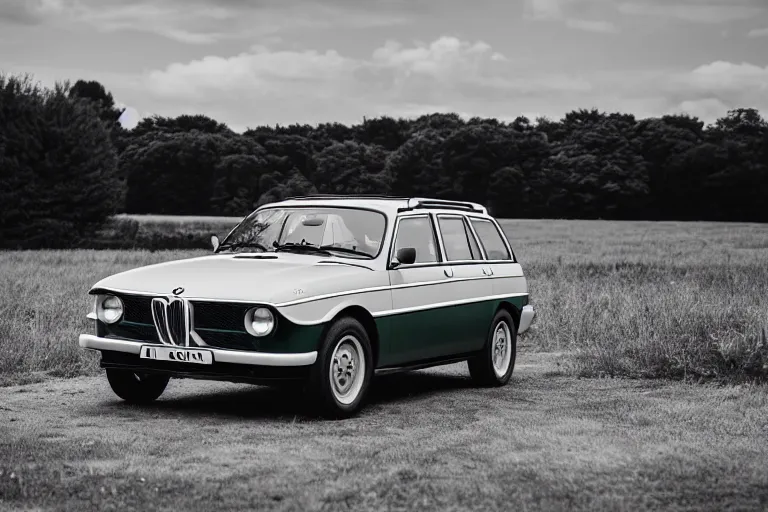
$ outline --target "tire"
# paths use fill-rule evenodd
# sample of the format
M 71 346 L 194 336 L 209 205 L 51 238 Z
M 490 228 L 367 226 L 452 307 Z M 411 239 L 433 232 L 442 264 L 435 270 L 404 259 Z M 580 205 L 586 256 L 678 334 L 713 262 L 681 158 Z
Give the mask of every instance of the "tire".
M 492 321 L 485 346 L 478 355 L 468 360 L 469 371 L 472 378 L 476 383 L 482 386 L 505 386 L 509 381 L 514 369 L 516 353 L 517 332 L 514 321 L 510 313 L 502 309 L 497 312 Z M 494 365 L 494 355 L 499 353 L 501 349 L 498 367 Z
M 371 345 L 367 330 L 356 320 L 349 317 L 342 317 L 329 327 L 321 343 L 317 361 L 310 372 L 309 387 L 315 411 L 324 417 L 331 419 L 342 419 L 351 417 L 358 413 L 362 407 L 374 372 Z M 351 359 L 352 365 L 347 365 Z
M 144 404 L 149 403 L 157 399 L 165 390 L 170 378 L 162 375 L 146 374 L 136 373 L 128 370 L 106 369 L 107 378 L 114 393 L 119 397 L 129 403 Z

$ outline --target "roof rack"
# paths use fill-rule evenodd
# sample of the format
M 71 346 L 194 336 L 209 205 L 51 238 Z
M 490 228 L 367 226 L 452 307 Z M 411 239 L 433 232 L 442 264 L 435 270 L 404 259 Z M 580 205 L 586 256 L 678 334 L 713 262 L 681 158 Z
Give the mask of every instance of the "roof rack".
M 393 196 L 377 194 L 316 194 L 314 195 L 307 195 L 288 197 L 284 199 L 284 201 L 291 200 L 303 200 L 326 199 L 373 199 L 396 200 L 403 201 L 409 199 L 406 197 Z
M 373 199 L 403 201 L 407 201 L 407 205 L 398 209 L 399 212 L 425 208 L 432 208 L 453 209 L 467 211 L 472 211 L 487 215 L 488 211 L 485 207 L 477 203 L 472 202 L 418 197 L 408 197 L 377 194 L 317 194 L 313 195 L 305 195 L 289 197 L 281 201 L 296 200 L 351 199 Z
M 434 208 L 453 209 L 473 211 L 483 214 L 488 214 L 487 209 L 481 205 L 476 203 L 461 201 L 415 197 L 408 200 L 408 206 L 399 209 L 398 211 L 404 211 L 422 208 Z

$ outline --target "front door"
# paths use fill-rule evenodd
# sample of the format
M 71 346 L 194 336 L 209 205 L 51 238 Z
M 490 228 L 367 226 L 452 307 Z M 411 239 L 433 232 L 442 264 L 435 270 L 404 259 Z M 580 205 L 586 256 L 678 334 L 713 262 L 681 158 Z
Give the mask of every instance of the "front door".
M 450 319 L 441 318 L 439 311 L 433 308 L 434 304 L 442 301 L 450 278 L 450 268 L 440 266 L 438 246 L 431 217 L 427 214 L 406 216 L 399 218 L 395 227 L 394 245 L 390 258 L 394 257 L 400 248 L 413 247 L 416 251 L 415 263 L 401 265 L 389 271 L 392 294 L 393 311 L 389 314 L 390 330 L 390 352 L 387 358 L 387 365 L 396 365 L 431 359 L 445 355 L 449 344 L 447 340 L 456 324 Z

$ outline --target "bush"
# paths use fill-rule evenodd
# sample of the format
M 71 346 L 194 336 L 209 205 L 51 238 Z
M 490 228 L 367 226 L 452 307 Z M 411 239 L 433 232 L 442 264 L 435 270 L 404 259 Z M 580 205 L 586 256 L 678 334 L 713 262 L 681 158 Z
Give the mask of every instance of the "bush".
M 30 78 L 0 75 L 0 247 L 21 249 L 49 247 L 70 247 L 82 244 L 107 216 L 115 212 L 122 196 L 122 184 L 117 175 L 117 156 L 110 140 L 110 134 L 93 103 L 77 97 L 70 97 L 68 84 L 57 84 L 54 89 L 45 89 L 32 82 Z
M 105 222 L 89 241 L 88 248 L 95 249 L 147 249 L 152 251 L 161 250 L 211 249 L 210 236 L 215 233 L 222 240 L 239 221 L 241 217 L 215 217 L 128 215 L 123 214 L 113 216 Z

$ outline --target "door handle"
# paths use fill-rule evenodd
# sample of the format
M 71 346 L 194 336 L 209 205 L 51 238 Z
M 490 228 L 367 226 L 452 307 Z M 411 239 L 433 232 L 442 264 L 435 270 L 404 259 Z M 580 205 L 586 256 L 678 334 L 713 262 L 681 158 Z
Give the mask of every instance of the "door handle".
M 453 277 L 454 273 L 452 268 L 451 267 L 448 267 L 444 268 L 444 273 L 446 277 Z
M 493 275 L 493 271 L 491 267 L 483 267 L 482 272 L 483 270 L 484 275 L 489 276 Z

